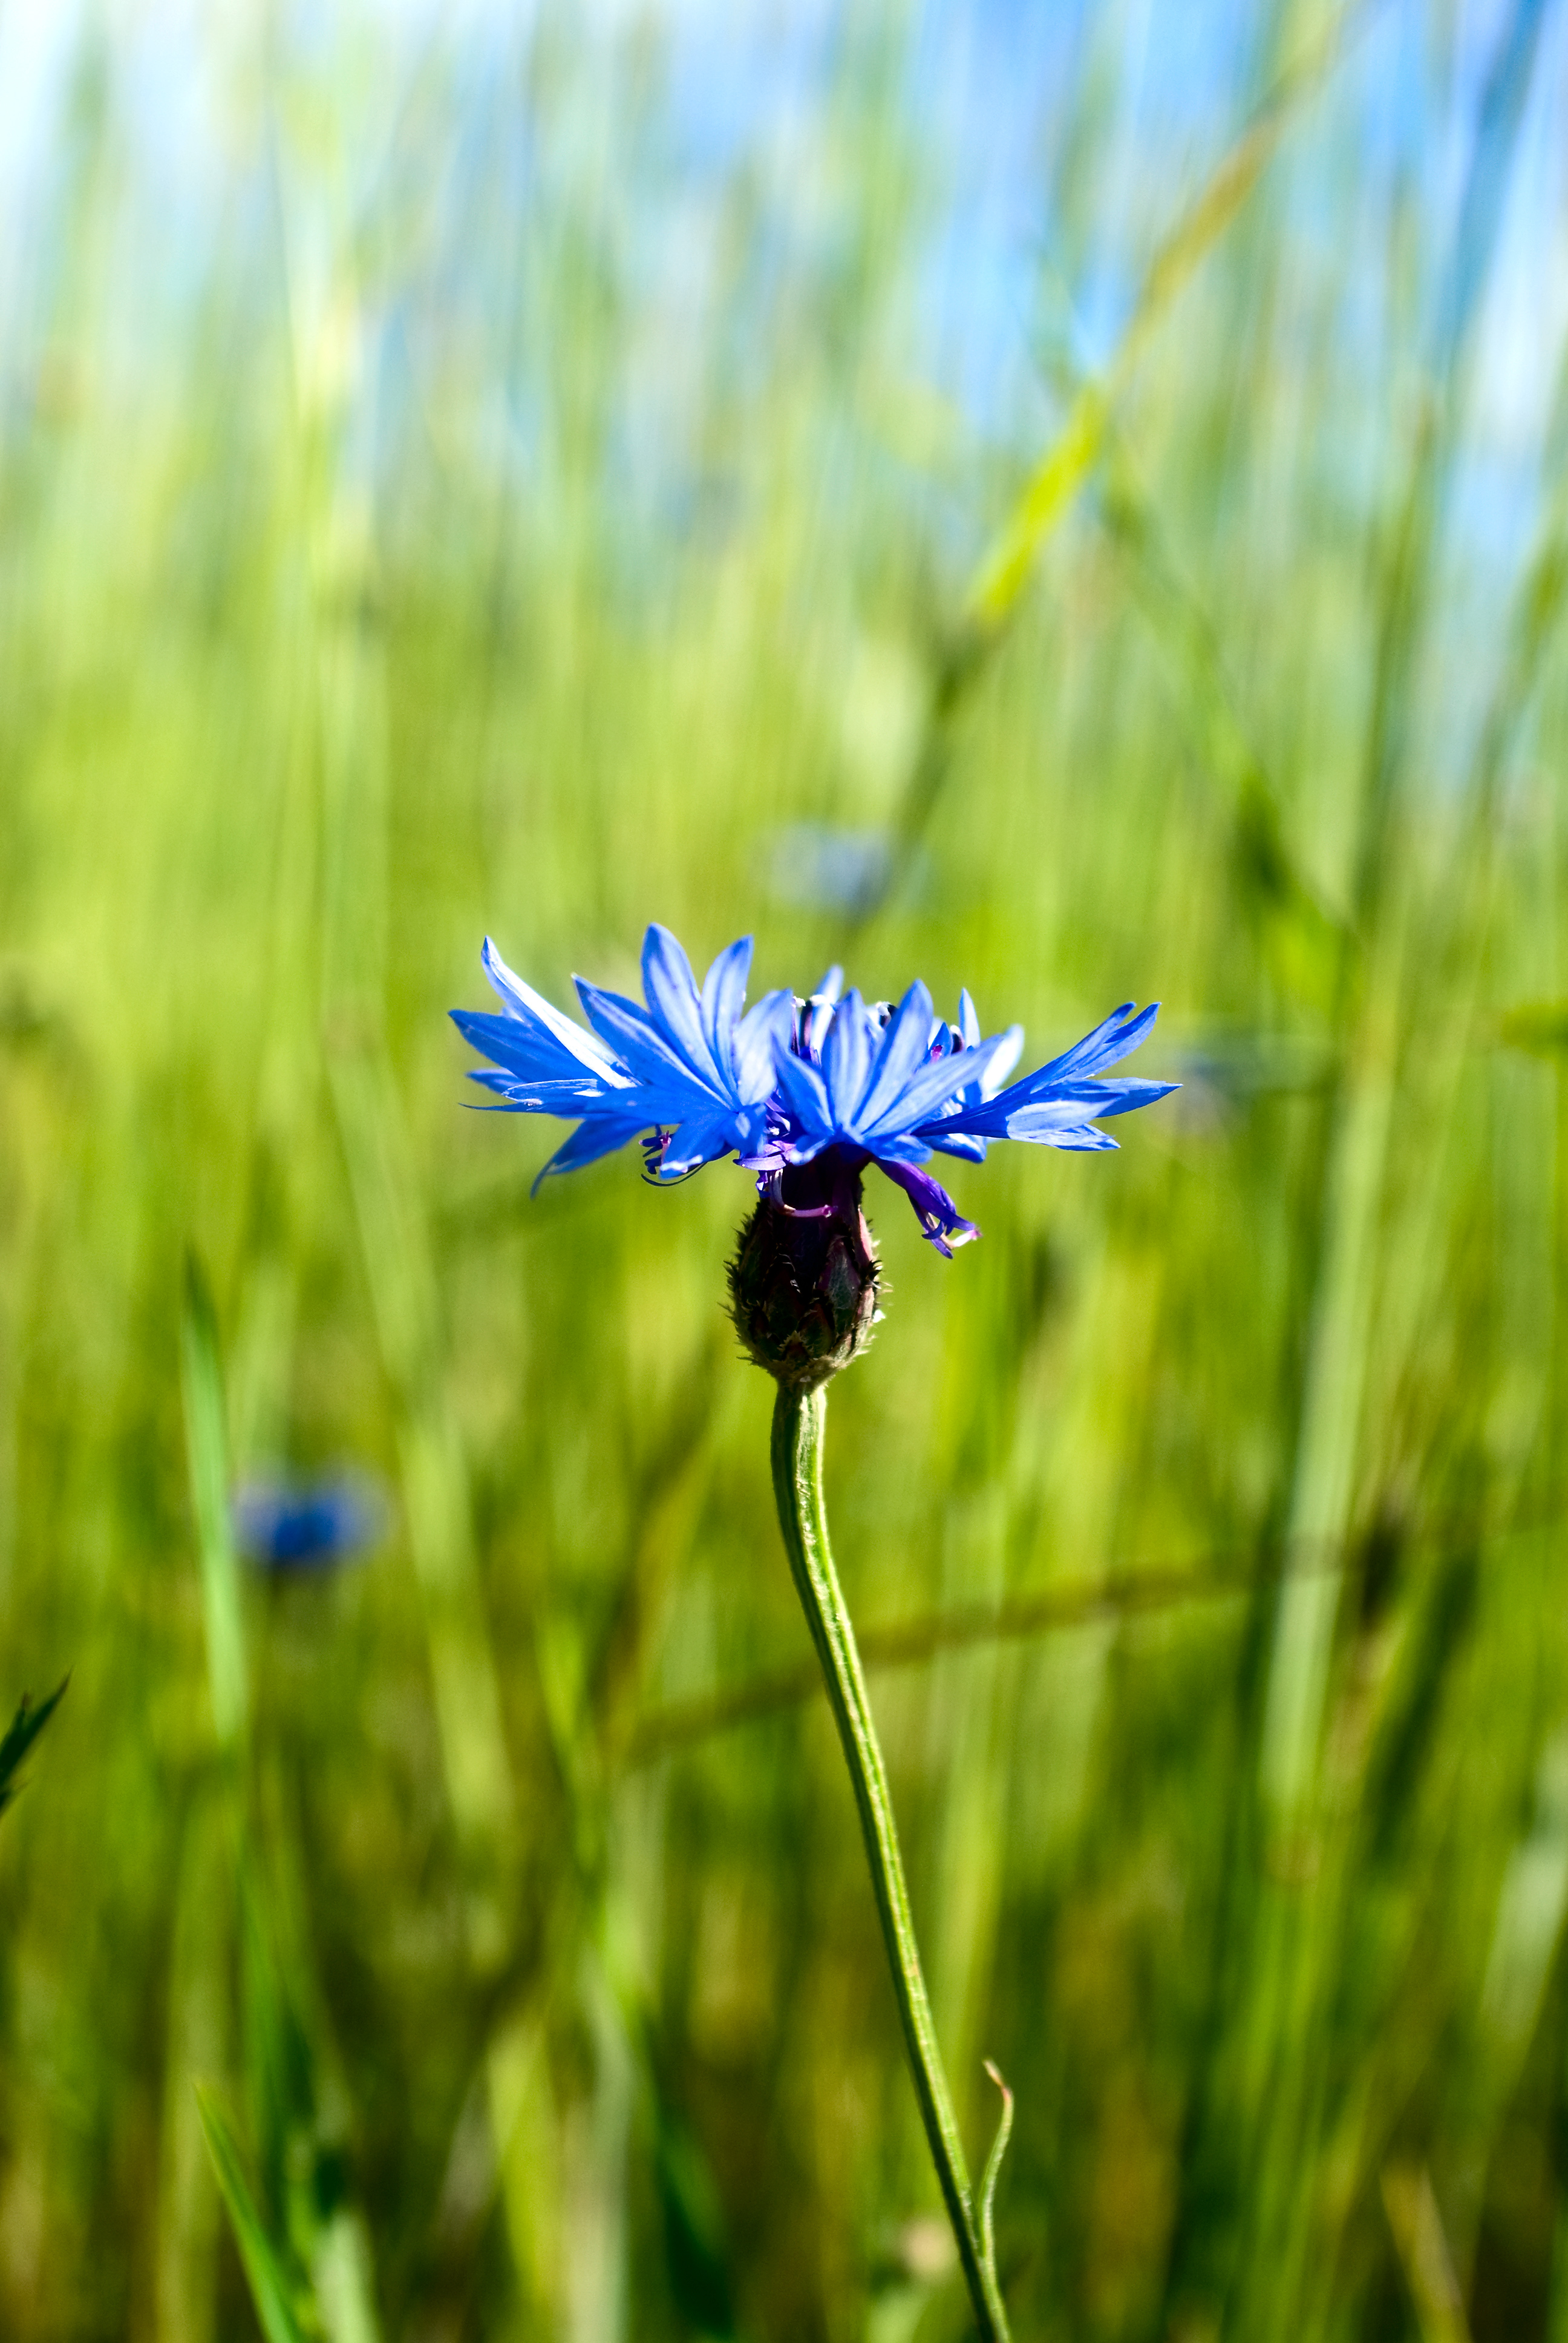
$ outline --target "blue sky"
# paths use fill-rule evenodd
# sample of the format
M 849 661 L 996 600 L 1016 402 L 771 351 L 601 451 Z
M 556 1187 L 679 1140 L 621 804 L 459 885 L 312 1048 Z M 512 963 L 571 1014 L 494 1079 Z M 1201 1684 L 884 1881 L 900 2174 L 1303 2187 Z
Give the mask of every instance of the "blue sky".
M 1262 11 L 1241 1 L 975 0 L 964 6 L 925 0 L 911 11 L 900 73 L 926 196 L 900 362 L 990 438 L 1025 445 L 1050 427 L 1050 354 L 1082 367 L 1103 364 L 1125 323 L 1151 239 L 1222 153 L 1260 84 Z M 0 317 L 14 367 L 35 337 L 72 155 L 72 94 L 93 41 L 109 59 L 121 176 L 121 275 L 136 280 L 128 351 L 156 356 L 159 311 L 201 284 L 245 155 L 254 151 L 262 6 L 184 0 L 62 0 L 0 13 Z M 718 208 L 740 163 L 752 168 L 784 243 L 830 234 L 833 196 L 823 123 L 827 89 L 870 15 L 819 0 L 586 0 L 569 14 L 579 52 L 602 52 L 608 94 L 637 40 L 657 32 L 666 68 L 664 111 L 635 226 L 639 278 L 677 400 L 681 359 L 710 277 Z M 460 275 L 467 257 L 453 191 L 488 136 L 538 13 L 495 0 L 345 0 L 285 13 L 282 43 L 297 86 L 326 103 L 339 225 L 364 208 L 430 87 L 441 87 L 445 126 L 467 126 L 431 164 L 432 218 L 446 206 L 448 265 Z M 1477 0 L 1448 10 L 1403 0 L 1372 0 L 1348 55 L 1292 130 L 1280 162 L 1302 251 L 1342 233 L 1332 194 L 1345 156 L 1413 201 L 1432 256 L 1452 236 L 1488 64 L 1517 0 Z M 1565 11 L 1549 5 L 1479 343 L 1470 425 L 1475 519 L 1528 496 L 1568 325 L 1568 268 L 1563 268 Z M 1098 92 L 1095 216 L 1088 240 L 1069 236 L 1057 206 L 1070 125 L 1082 119 L 1087 92 Z M 584 110 L 578 182 L 623 168 L 608 94 L 604 121 Z M 1375 364 L 1382 285 L 1366 261 L 1368 360 Z M 515 161 L 517 201 L 543 200 L 531 156 Z M 1353 317 L 1355 271 L 1332 249 L 1322 259 L 1342 271 Z M 301 236 L 329 235 L 317 206 Z

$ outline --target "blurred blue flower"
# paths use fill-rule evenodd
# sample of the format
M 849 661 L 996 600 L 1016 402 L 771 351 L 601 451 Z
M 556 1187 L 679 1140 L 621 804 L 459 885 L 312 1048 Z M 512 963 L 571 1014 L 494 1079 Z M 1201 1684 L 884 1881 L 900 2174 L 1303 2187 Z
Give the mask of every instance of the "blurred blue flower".
M 386 1506 L 378 1490 L 362 1475 L 342 1475 L 295 1485 L 279 1481 L 259 1481 L 246 1484 L 235 1494 L 232 1510 L 237 1544 L 246 1558 L 263 1568 L 277 1571 L 324 1569 L 349 1559 L 373 1543 L 384 1524 Z
M 872 830 L 845 830 L 815 824 L 794 824 L 772 834 L 766 874 L 775 900 L 792 907 L 829 910 L 847 915 L 861 915 L 879 901 L 887 886 L 893 865 L 892 842 L 886 832 Z
M 824 1212 L 822 1168 L 850 1183 L 873 1161 L 909 1195 L 926 1237 L 944 1254 L 980 1233 L 925 1167 L 935 1151 L 982 1161 L 991 1140 L 1010 1138 L 1070 1150 L 1111 1150 L 1117 1143 L 1095 1123 L 1162 1098 L 1177 1084 L 1102 1075 L 1140 1045 L 1158 1013 L 1126 1003 L 1070 1051 L 1004 1089 L 1023 1046 L 1020 1026 L 983 1039 L 970 996 L 962 992 L 956 1024 L 937 1019 L 927 987 L 916 981 L 898 1004 L 867 1004 L 834 968 L 809 1000 L 775 990 L 743 1014 L 752 941 L 742 938 L 717 958 L 699 991 L 685 953 L 669 931 L 655 924 L 646 933 L 642 965 L 647 1007 L 574 979 L 591 1031 L 574 1024 L 509 970 L 487 939 L 482 961 L 506 1013 L 451 1012 L 461 1031 L 492 1063 L 470 1075 L 508 1110 L 572 1118 L 578 1127 L 538 1177 L 579 1167 L 640 1138 L 651 1176 L 669 1182 L 726 1154 L 757 1173 L 759 1192 L 794 1210 L 795 1170 L 823 1158 L 806 1210 Z

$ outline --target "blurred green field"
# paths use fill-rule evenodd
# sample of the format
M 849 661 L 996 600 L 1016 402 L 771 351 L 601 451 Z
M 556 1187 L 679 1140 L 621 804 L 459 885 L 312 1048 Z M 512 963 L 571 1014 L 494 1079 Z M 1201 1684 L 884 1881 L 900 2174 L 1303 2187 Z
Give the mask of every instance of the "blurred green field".
M 1561 10 L 1216 8 L 1199 99 L 1154 104 L 1146 13 L 1102 0 L 1050 55 L 1015 198 L 1042 226 L 1022 373 L 977 407 L 929 348 L 937 279 L 965 266 L 961 149 L 938 134 L 925 17 L 870 0 L 834 15 L 749 131 L 697 173 L 679 136 L 687 35 L 629 13 L 437 27 L 395 74 L 389 17 L 227 10 L 186 25 L 218 126 L 200 197 L 171 195 L 133 11 L 89 15 L 60 88 L 35 207 L 9 231 L 0 537 L 0 1704 L 72 1681 L 0 1823 L 0 2333 L 18 2343 L 228 2343 L 260 2332 L 202 2127 L 231 2145 L 275 2270 L 267 2340 L 940 2343 L 967 2331 L 900 2052 L 852 1806 L 770 1510 L 767 1383 L 735 1355 L 721 1275 L 750 1187 L 732 1167 L 656 1194 L 624 1158 L 528 1197 L 545 1129 L 469 1112 L 450 1006 L 485 1001 L 480 938 L 560 1001 L 572 969 L 628 989 L 650 917 L 707 960 L 755 931 L 759 989 L 844 961 L 869 996 L 970 987 L 988 1031 L 1021 1018 L 1033 1065 L 1129 996 L 1167 1004 L 1135 1071 L 1184 1080 L 1103 1159 L 1004 1147 L 954 1182 L 985 1241 L 943 1263 L 885 1182 L 868 1192 L 892 1289 L 886 1326 L 830 1404 L 829 1502 L 888 1750 L 937 2016 L 975 2163 L 995 2121 L 988 2055 L 1018 2095 L 998 2243 L 1019 2343 L 1568 2343 L 1568 1392 L 1563 1373 L 1566 397 L 1497 287 L 1564 63 Z M 225 1489 L 351 1465 L 385 1487 L 386 1536 L 339 1572 L 260 1574 L 234 1557 Z M 1097 348 L 1072 324 L 1108 254 L 1122 307 Z M 996 71 L 1018 24 L 952 11 Z

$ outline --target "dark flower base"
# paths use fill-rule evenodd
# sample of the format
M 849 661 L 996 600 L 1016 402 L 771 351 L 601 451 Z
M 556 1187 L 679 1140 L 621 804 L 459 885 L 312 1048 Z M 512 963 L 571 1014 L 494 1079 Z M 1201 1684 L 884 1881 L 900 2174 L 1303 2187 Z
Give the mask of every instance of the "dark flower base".
M 826 1381 L 866 1348 L 877 1320 L 879 1272 L 872 1234 L 862 1212 L 859 1164 L 841 1151 L 829 1150 L 808 1163 L 785 1169 L 778 1199 L 762 1200 L 740 1233 L 738 1252 L 728 1272 L 733 1320 L 749 1355 L 788 1390 L 808 1391 Z

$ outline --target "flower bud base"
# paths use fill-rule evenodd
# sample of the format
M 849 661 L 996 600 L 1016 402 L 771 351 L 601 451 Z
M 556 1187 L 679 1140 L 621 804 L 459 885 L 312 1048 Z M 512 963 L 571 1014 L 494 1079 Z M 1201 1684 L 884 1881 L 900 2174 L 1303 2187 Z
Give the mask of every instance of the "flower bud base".
M 860 1177 L 834 1150 L 783 1172 L 777 1197 L 764 1197 L 742 1231 L 729 1278 L 732 1317 L 749 1354 L 787 1390 L 808 1391 L 825 1382 L 865 1349 L 879 1317 L 879 1273 L 874 1242 L 861 1208 Z

